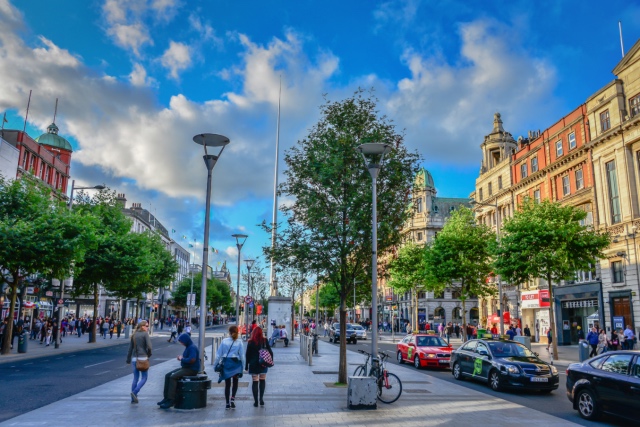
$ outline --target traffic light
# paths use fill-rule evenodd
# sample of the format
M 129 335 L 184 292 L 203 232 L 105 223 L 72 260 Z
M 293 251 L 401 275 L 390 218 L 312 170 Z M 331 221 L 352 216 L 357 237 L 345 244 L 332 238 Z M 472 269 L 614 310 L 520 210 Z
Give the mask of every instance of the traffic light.
M 154 307 L 154 313 L 157 313 L 158 309 L 158 304 L 155 304 Z

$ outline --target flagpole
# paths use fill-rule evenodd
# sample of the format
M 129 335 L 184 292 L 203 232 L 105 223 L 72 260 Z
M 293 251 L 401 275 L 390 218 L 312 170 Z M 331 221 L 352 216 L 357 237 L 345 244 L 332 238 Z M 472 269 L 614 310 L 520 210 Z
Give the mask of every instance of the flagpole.
M 272 240 L 271 245 L 272 251 L 275 250 L 277 218 L 277 197 L 278 175 L 279 151 L 280 116 L 281 108 L 281 75 L 280 80 L 278 104 L 277 126 L 276 139 L 275 169 L 274 176 L 274 198 L 273 205 L 272 228 Z M 274 285 L 275 277 L 274 259 L 272 254 L 270 261 L 271 266 L 270 273 L 270 296 L 277 296 L 278 291 L 276 285 Z

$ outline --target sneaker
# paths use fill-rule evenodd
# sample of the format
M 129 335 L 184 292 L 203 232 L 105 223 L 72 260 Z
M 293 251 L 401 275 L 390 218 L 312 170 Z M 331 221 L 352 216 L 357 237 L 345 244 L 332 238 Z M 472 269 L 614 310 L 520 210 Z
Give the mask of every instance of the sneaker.
M 227 402 L 225 409 L 228 410 L 231 408 L 231 405 L 228 403 Z
M 253 405 L 254 407 L 258 407 L 258 403 L 256 400 Z
M 161 405 L 165 403 L 167 403 L 165 402 L 169 399 L 164 398 L 166 399 L 160 400 L 162 401 L 157 402 L 157 405 Z
M 259 402 L 261 407 L 264 407 L 265 405 L 264 401 L 263 400 L 259 400 L 261 401 Z
M 131 398 L 131 403 L 137 403 L 135 404 L 139 403 L 137 396 L 135 393 L 131 392 L 130 394 Z
M 230 405 L 231 409 L 235 409 L 236 407 L 234 400 L 231 400 Z
M 173 400 L 167 400 L 166 402 L 161 405 L 160 406 L 161 409 L 167 409 L 173 406 L 174 406 L 174 404 Z

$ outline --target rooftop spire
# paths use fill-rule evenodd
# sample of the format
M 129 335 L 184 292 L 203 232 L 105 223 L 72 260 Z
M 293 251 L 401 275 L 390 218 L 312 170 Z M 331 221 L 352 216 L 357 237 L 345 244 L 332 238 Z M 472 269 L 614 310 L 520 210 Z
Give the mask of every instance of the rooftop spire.
M 503 123 L 501 119 L 501 116 L 499 112 L 494 113 L 493 129 L 493 133 L 498 133 L 496 132 L 504 133 L 504 130 L 502 125 Z

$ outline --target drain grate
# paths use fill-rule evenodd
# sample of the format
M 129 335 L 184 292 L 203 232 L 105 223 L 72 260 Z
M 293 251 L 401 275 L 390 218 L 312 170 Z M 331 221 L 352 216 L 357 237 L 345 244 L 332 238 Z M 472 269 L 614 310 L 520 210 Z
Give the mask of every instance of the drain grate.
M 409 393 L 414 393 L 427 394 L 431 393 L 430 391 L 422 389 L 403 389 L 404 392 Z
M 337 374 L 340 372 L 336 371 L 312 371 L 313 374 Z

